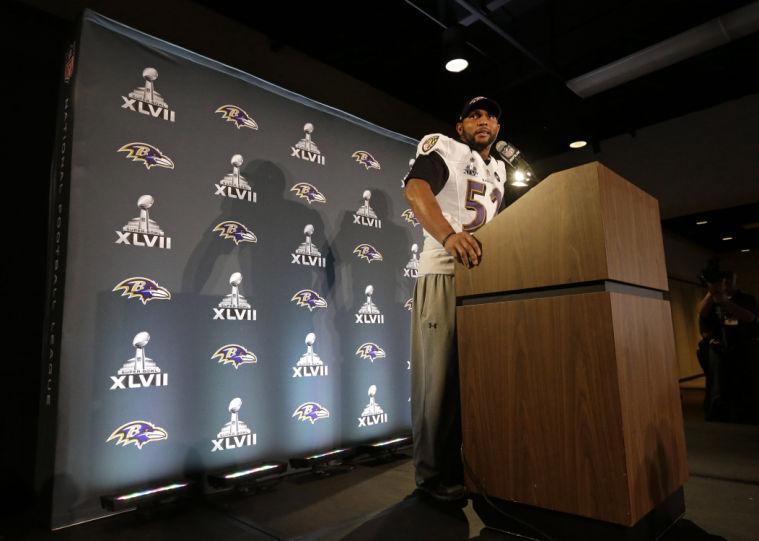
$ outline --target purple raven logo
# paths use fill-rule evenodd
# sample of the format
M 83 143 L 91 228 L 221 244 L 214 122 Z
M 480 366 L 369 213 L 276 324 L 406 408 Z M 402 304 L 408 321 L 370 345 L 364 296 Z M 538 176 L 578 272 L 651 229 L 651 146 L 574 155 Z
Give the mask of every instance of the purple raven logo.
M 369 359 L 373 363 L 375 359 L 382 358 L 386 357 L 386 353 L 381 347 L 376 344 L 372 342 L 367 343 L 363 344 L 356 350 L 355 354 L 364 359 Z
M 409 207 L 409 209 L 404 210 L 402 214 L 402 218 L 407 222 L 412 224 L 415 228 L 419 223 L 413 211 Z
M 355 161 L 365 166 L 367 170 L 371 168 L 372 169 L 381 170 L 380 164 L 369 152 L 360 150 L 353 153 L 352 156 L 357 160 Z
M 254 130 L 258 130 L 258 124 L 241 108 L 234 105 L 223 105 L 216 109 L 215 113 L 221 113 L 224 120 L 234 123 L 237 128 L 240 129 L 244 127 Z
M 113 292 L 121 291 L 121 297 L 125 296 L 129 299 L 137 298 L 145 305 L 152 300 L 171 300 L 171 294 L 166 288 L 162 287 L 156 282 L 148 278 L 142 277 L 131 277 L 122 281 L 113 288 Z
M 305 289 L 299 291 L 293 295 L 290 302 L 296 302 L 298 307 L 307 307 L 312 313 L 315 308 L 326 308 L 328 305 L 327 301 L 316 292 L 309 289 Z
M 359 258 L 366 259 L 369 264 L 373 261 L 383 261 L 383 255 L 370 244 L 363 243 L 356 246 L 353 251 Z
M 145 444 L 156 441 L 164 440 L 168 438 L 167 432 L 163 429 L 147 421 L 131 421 L 124 424 L 112 432 L 106 442 L 114 440 L 116 445 L 126 446 L 132 443 L 136 445 L 138 449 L 142 449 Z
M 300 405 L 294 412 L 292 416 L 297 418 L 302 421 L 310 421 L 312 425 L 318 420 L 322 419 L 329 418 L 330 414 L 328 410 L 316 402 L 307 402 Z
M 413 298 L 409 298 L 404 304 L 404 307 L 409 311 L 411 311 L 413 308 Z
M 137 162 L 143 163 L 148 170 L 155 166 L 164 167 L 170 169 L 174 169 L 174 162 L 157 148 L 149 144 L 140 142 L 133 142 L 122 146 L 118 151 L 127 153 L 125 157 Z
M 295 192 L 298 197 L 306 200 L 310 204 L 314 202 L 325 203 L 327 202 L 326 197 L 314 186 L 308 183 L 301 182 L 294 185 L 289 191 Z
M 250 351 L 248 351 L 245 347 L 235 344 L 229 344 L 221 347 L 212 355 L 212 359 L 218 359 L 218 362 L 224 364 L 232 364 L 235 369 L 237 369 L 244 364 L 253 364 L 257 362 L 257 357 Z
M 226 221 L 218 224 L 214 227 L 213 231 L 219 232 L 219 237 L 226 239 L 232 239 L 235 243 L 237 245 L 242 242 L 249 242 L 256 243 L 257 239 L 254 233 L 248 229 L 245 225 L 235 221 Z

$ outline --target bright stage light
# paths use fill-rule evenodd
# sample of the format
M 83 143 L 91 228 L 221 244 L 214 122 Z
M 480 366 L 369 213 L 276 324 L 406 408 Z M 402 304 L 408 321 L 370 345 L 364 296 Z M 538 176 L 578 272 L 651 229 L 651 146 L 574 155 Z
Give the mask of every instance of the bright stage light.
M 339 461 L 354 455 L 354 449 L 346 447 L 347 448 L 340 448 L 304 457 L 299 457 L 289 458 L 290 465 L 294 468 L 314 468 L 327 463 L 335 461 Z
M 182 494 L 186 493 L 191 483 L 187 482 L 180 482 L 120 495 L 101 496 L 101 505 L 104 509 L 115 511 L 127 508 L 140 507 L 148 505 L 156 505 L 176 500 Z
M 447 71 L 454 73 L 458 73 L 464 70 L 468 67 L 468 61 L 463 58 L 455 58 L 446 62 L 445 67 Z
M 214 488 L 243 487 L 260 484 L 265 478 L 270 481 L 273 476 L 285 473 L 287 469 L 287 463 L 282 461 L 273 461 L 255 465 L 248 468 L 232 470 L 227 470 L 223 472 L 208 474 L 207 479 L 209 485 Z

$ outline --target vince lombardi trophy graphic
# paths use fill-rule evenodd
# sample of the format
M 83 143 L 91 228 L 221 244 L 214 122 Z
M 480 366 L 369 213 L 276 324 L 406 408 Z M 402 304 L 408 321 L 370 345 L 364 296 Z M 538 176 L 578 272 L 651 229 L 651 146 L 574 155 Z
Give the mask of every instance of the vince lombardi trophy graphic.
M 148 67 L 143 70 L 142 75 L 145 81 L 144 86 L 136 89 L 129 93 L 129 97 L 152 105 L 168 108 L 168 105 L 160 94 L 155 90 L 154 81 L 159 77 L 156 68 Z
M 140 215 L 130 220 L 122 229 L 125 232 L 149 234 L 164 236 L 164 232 L 160 228 L 156 222 L 149 217 L 149 209 L 154 203 L 153 197 L 149 195 L 143 195 L 137 200 L 137 205 L 140 210 Z
M 229 283 L 231 286 L 231 293 L 226 295 L 218 305 L 219 308 L 231 308 L 248 309 L 251 307 L 247 300 L 240 292 L 239 286 L 242 280 L 242 275 L 238 272 L 234 272 L 229 279 Z
M 304 229 L 304 233 L 306 236 L 305 241 L 297 248 L 295 253 L 297 254 L 315 256 L 321 256 L 320 252 L 312 242 L 311 240 L 311 236 L 314 232 L 314 228 L 312 224 L 307 224 Z
M 140 332 L 133 338 L 133 346 L 136 348 L 135 357 L 128 359 L 118 371 L 118 375 L 123 375 L 161 373 L 160 369 L 153 360 L 146 356 L 145 352 L 145 348 L 150 340 L 150 336 L 148 332 Z
M 418 246 L 415 242 L 411 247 L 411 258 L 408 262 L 405 268 L 411 271 L 417 271 L 419 266 L 419 259 L 417 254 L 418 250 Z
M 240 174 L 240 168 L 243 163 L 243 157 L 239 154 L 234 154 L 231 159 L 231 164 L 233 168 L 232 172 L 225 175 L 223 179 L 219 181 L 221 185 L 223 185 L 235 188 L 249 190 L 252 188 L 245 178 L 245 177 Z
M 362 205 L 356 212 L 357 215 L 362 216 L 368 218 L 378 218 L 375 212 L 369 204 L 369 199 L 370 201 L 372 195 L 370 190 L 365 190 L 362 195 L 364 201 Z
M 377 391 L 376 385 L 371 385 L 368 390 L 369 403 L 363 411 L 362 416 L 377 415 L 384 413 L 384 410 L 376 403 L 375 398 Z
M 316 154 L 321 154 L 317 146 L 311 138 L 311 134 L 314 130 L 314 126 L 310 123 L 306 123 L 303 128 L 304 132 L 304 138 L 299 141 L 294 147 L 304 151 L 309 152 Z
M 241 398 L 234 398 L 229 404 L 228 409 L 231 415 L 230 421 L 226 423 L 216 437 L 221 438 L 251 434 L 251 431 L 245 423 L 239 419 L 239 415 L 238 413 L 241 408 L 242 402 Z
M 316 335 L 312 332 L 306 335 L 305 342 L 307 349 L 296 364 L 296 366 L 320 366 L 324 364 L 318 355 L 313 350 L 313 345 L 316 339 Z
M 366 301 L 360 308 L 358 314 L 376 315 L 381 313 L 380 312 L 376 305 L 373 302 L 371 296 L 373 295 L 374 289 L 372 285 L 368 285 L 365 289 Z

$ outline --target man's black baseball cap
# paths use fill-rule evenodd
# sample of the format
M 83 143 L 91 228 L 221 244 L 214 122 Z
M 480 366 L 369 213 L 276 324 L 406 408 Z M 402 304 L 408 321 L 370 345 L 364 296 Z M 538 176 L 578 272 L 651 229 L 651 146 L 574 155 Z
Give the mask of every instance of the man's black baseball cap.
M 461 121 L 473 110 L 478 109 L 482 109 L 491 113 L 497 118 L 500 119 L 501 111 L 500 105 L 495 101 L 489 98 L 483 96 L 479 96 L 471 99 L 465 104 L 459 116 L 458 120 Z

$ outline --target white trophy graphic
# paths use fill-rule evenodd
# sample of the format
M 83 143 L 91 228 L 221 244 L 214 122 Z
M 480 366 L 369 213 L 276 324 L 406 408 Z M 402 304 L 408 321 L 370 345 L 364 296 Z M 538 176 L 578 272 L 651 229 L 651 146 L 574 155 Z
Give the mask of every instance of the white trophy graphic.
M 129 93 L 129 97 L 148 104 L 165 108 L 168 108 L 168 105 L 161 95 L 155 89 L 154 81 L 159 77 L 156 68 L 148 67 L 143 70 L 142 75 L 144 79 L 144 86 L 136 88 L 136 89 Z
M 418 277 L 419 259 L 417 254 L 418 250 L 418 246 L 415 242 L 411 247 L 411 258 L 406 265 L 404 269 L 404 276 L 409 277 Z
M 295 146 L 297 149 L 315 154 L 321 154 L 316 144 L 312 141 L 311 135 L 314 130 L 314 126 L 310 123 L 306 123 L 303 128 L 304 132 L 304 138 L 299 141 Z
M 220 184 L 225 186 L 247 190 L 251 190 L 251 186 L 244 177 L 240 173 L 240 168 L 243 163 L 243 158 L 241 154 L 234 154 L 231 158 L 230 162 L 233 167 L 232 172 L 225 175 L 223 179 L 220 180 Z
M 229 281 L 231 288 L 231 293 L 227 294 L 218 305 L 221 308 L 230 308 L 249 309 L 251 306 L 240 292 L 240 284 L 242 280 L 242 276 L 240 272 L 235 272 L 230 276 Z
M 137 200 L 137 205 L 140 210 L 140 215 L 130 220 L 122 229 L 125 232 L 163 236 L 164 232 L 160 228 L 156 222 L 149 217 L 149 210 L 154 203 L 154 198 L 150 195 L 143 195 Z
M 374 211 L 369 204 L 372 194 L 370 190 L 365 190 L 362 195 L 364 201 L 361 207 L 359 207 L 355 214 L 367 218 L 372 218 L 377 219 L 377 215 Z
M 368 285 L 365 289 L 366 301 L 359 310 L 358 314 L 371 315 L 378 315 L 381 313 L 377 307 L 373 302 L 371 297 L 374 292 L 374 288 L 372 285 Z
M 317 337 L 313 332 L 306 334 L 305 341 L 307 348 L 307 350 L 300 358 L 296 365 L 300 367 L 305 366 L 321 366 L 324 364 L 318 355 L 313 350 L 313 346 Z
M 384 413 L 384 411 L 377 402 L 376 404 L 375 397 L 377 393 L 377 389 L 376 385 L 371 385 L 368 390 L 369 402 L 362 412 L 362 417 L 370 416 L 375 415 L 380 415 Z
M 140 332 L 133 338 L 133 345 L 136 349 L 135 356 L 124 363 L 122 367 L 118 371 L 119 375 L 145 374 L 156 373 L 161 373 L 160 369 L 153 360 L 146 356 L 145 352 L 145 348 L 150 340 L 150 336 L 148 332 Z
M 239 419 L 239 410 L 241 409 L 242 401 L 240 398 L 234 398 L 229 404 L 228 410 L 229 410 L 231 416 L 230 421 L 226 423 L 218 434 L 216 438 L 222 438 L 246 435 L 251 434 L 251 431 L 245 423 Z

